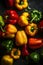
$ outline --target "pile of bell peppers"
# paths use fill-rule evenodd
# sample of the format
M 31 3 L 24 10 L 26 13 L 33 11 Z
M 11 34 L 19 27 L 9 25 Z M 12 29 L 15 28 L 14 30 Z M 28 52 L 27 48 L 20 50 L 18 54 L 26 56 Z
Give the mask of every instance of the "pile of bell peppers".
M 4 14 L 3 15 L 2 17 L 0 14 L 0 37 L 4 39 L 1 44 L 2 44 L 3 48 L 4 46 L 7 51 L 5 52 L 8 52 L 9 55 L 9 51 L 10 53 L 10 58 L 8 55 L 3 57 L 5 58 L 3 59 L 3 58 L 1 59 L 5 60 L 5 62 L 7 57 L 8 58 L 10 59 L 11 56 L 11 59 L 12 59 L 10 63 L 12 62 L 13 64 L 13 59 L 17 60 L 18 59 L 22 56 L 23 57 L 30 56 L 31 59 L 35 62 L 39 62 L 40 58 L 40 55 L 42 56 L 43 54 L 40 54 L 36 52 L 34 52 L 30 53 L 29 49 L 34 50 L 38 49 L 42 47 L 43 47 L 43 39 L 41 38 L 36 38 L 36 36 L 34 39 L 34 35 L 35 36 L 38 34 L 39 30 L 40 29 L 42 33 L 43 27 L 43 20 L 41 20 L 42 16 L 42 13 L 38 10 L 35 9 L 29 12 L 24 11 L 23 13 L 19 15 L 17 11 L 15 10 L 9 9 L 11 10 L 6 10 Z M 11 7 L 12 9 L 13 6 L 17 8 L 19 11 L 25 9 L 27 6 L 28 8 L 28 4 L 27 0 L 21 0 L 23 1 L 17 0 L 13 1 L 15 0 L 6 0 L 8 1 L 5 0 L 7 6 Z M 8 61 L 9 63 L 9 60 L 7 59 Z
M 6 0 L 8 1 L 5 0 L 4 1 L 6 5 L 6 7 L 11 7 L 9 8 L 15 7 L 19 10 L 22 10 L 26 8 L 27 6 L 28 8 L 28 1 L 26 0 L 21 0 L 23 1 L 19 0 Z

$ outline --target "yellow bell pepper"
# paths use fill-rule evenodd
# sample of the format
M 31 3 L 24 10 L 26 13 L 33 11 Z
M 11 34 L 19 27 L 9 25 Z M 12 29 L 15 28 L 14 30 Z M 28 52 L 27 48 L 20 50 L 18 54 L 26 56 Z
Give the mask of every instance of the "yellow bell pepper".
M 24 12 L 24 14 L 23 12 L 19 19 L 18 23 L 21 27 L 24 26 L 28 25 L 29 24 L 29 20 L 30 14 L 28 12 Z
M 1 61 L 1 65 L 13 65 L 13 58 L 12 58 L 8 55 L 4 55 L 6 56 L 3 56 Z
M 14 38 L 15 36 L 16 31 L 17 33 L 17 28 L 13 25 L 11 24 L 9 24 L 5 26 L 5 28 L 6 32 L 2 34 L 3 37 Z
M 25 30 L 28 35 L 33 36 L 37 33 L 38 29 L 37 31 L 38 28 L 36 24 L 34 23 L 32 23 L 26 27 Z
M 25 44 L 27 44 L 27 37 L 24 31 L 22 30 L 23 31 L 18 31 L 16 35 L 16 44 L 17 46 L 21 46 Z
M 13 48 L 11 52 L 11 56 L 15 59 L 19 59 L 21 55 L 21 51 L 19 49 Z
M 20 10 L 24 9 L 24 8 L 28 7 L 28 3 L 27 0 L 21 0 L 23 1 L 19 0 L 15 0 L 15 6 Z M 20 1 L 21 1 L 21 2 L 20 3 Z

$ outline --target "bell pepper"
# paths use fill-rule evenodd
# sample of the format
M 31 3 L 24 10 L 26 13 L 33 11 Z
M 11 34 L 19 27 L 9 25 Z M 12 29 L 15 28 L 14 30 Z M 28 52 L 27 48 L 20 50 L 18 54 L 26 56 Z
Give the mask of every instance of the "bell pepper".
M 9 25 L 6 25 L 4 29 L 7 31 L 1 35 L 4 37 L 13 38 L 15 37 L 15 35 L 16 31 L 17 33 L 17 28 L 13 25 L 11 24 L 7 24 Z
M 33 23 L 29 24 L 31 25 L 26 26 L 25 31 L 27 34 L 28 35 L 33 36 L 37 33 L 38 29 L 37 25 Z
M 38 61 L 39 63 L 40 57 L 39 53 L 35 52 L 34 52 L 30 54 L 30 58 L 35 62 L 37 63 Z
M 3 18 L 4 17 L 0 16 L 0 25 L 3 26 L 5 25 L 4 22 Z
M 31 16 L 32 20 L 30 21 L 32 24 L 33 20 L 35 23 L 39 23 L 37 22 L 41 20 L 40 19 L 42 18 L 42 16 L 41 12 L 37 10 L 33 10 L 31 13 Z
M 43 46 L 43 42 L 42 39 L 36 38 L 29 38 L 28 42 L 29 48 L 33 49 L 37 49 Z
M 10 57 L 10 55 L 4 55 L 1 60 L 1 65 L 13 65 L 13 58 Z
M 19 59 L 21 55 L 21 51 L 19 49 L 13 48 L 11 52 L 11 56 L 15 59 Z
M 39 29 L 43 31 L 43 20 L 41 20 L 38 25 Z
M 5 24 L 2 16 L 0 16 L 0 28 L 2 32 L 6 32 L 5 31 L 3 28 L 3 27 Z
M 5 49 L 8 51 L 6 52 L 10 52 L 13 46 L 13 41 L 11 40 L 5 40 L 3 41 L 2 42 L 2 46 L 6 48 Z
M 19 18 L 19 22 L 18 23 L 21 27 L 25 26 L 29 24 L 29 20 L 30 14 L 27 12 L 26 12 L 22 13 L 22 14 Z
M 14 1 L 15 0 L 4 0 L 7 7 L 13 7 Z
M 42 60 L 43 58 L 43 48 L 40 52 L 40 56 Z
M 21 51 L 22 55 L 23 56 L 28 56 L 29 54 L 27 47 L 27 45 L 24 45 L 22 48 L 22 53 Z
M 6 23 L 15 24 L 18 22 L 19 17 L 16 11 L 14 10 L 6 10 L 4 16 L 4 17 Z
M 28 7 L 28 3 L 27 0 L 21 0 L 23 1 L 19 0 L 15 0 L 15 6 L 16 6 L 18 10 L 22 10 L 27 7 Z
M 22 31 L 18 31 L 15 38 L 16 38 L 16 44 L 17 46 L 21 46 L 25 44 L 27 44 L 27 37 L 24 31 L 25 30 L 20 30 Z

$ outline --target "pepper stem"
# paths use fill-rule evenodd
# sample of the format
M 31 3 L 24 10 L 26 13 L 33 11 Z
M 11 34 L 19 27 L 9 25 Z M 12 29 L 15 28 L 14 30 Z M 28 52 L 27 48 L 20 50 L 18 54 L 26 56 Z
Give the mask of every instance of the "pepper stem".
M 32 22 L 37 16 L 36 14 L 31 21 L 31 24 Z
M 25 4 L 23 3 L 25 2 L 21 1 L 21 5 Z
M 28 10 L 32 10 L 31 9 L 28 5 Z
M 8 16 L 9 15 L 5 16 L 5 19 L 9 18 L 8 17 Z
M 24 10 L 27 12 L 31 11 L 31 8 L 29 6 Z
M 14 55 L 17 55 L 18 54 L 18 50 L 17 49 L 14 53 Z
M 2 32 L 6 32 L 5 31 L 2 27 L 1 25 L 0 30 L 1 28 Z

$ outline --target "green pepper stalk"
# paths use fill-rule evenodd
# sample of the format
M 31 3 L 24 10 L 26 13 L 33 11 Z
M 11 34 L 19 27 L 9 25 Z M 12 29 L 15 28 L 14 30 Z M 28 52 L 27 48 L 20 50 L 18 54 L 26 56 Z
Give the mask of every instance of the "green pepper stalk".
M 35 62 L 39 62 L 40 58 L 40 55 L 36 52 L 34 52 L 30 54 L 31 59 Z
M 6 40 L 2 42 L 2 46 L 6 48 L 8 52 L 11 51 L 13 45 L 13 41 L 11 40 Z
M 22 1 L 20 1 L 20 5 L 23 5 L 25 3 Z
M 30 12 L 31 10 L 32 9 L 28 6 L 25 10 L 26 12 Z
M 37 10 L 33 10 L 31 13 L 31 19 L 32 17 L 31 24 L 34 20 L 35 21 L 37 22 L 38 20 L 39 22 L 42 16 L 41 12 Z
M 4 28 L 2 28 L 5 24 L 3 20 L 2 16 L 0 16 L 0 30 L 1 28 L 2 32 L 4 32 L 6 31 L 2 29 Z

